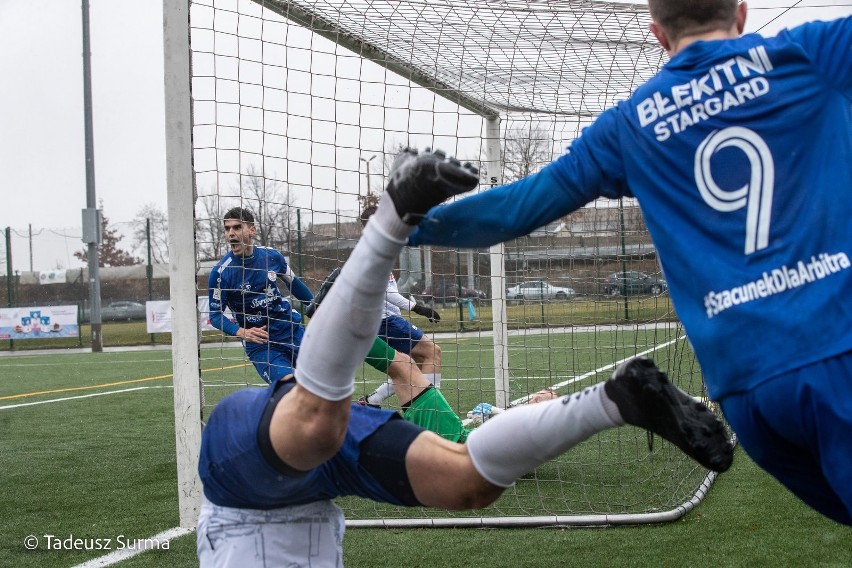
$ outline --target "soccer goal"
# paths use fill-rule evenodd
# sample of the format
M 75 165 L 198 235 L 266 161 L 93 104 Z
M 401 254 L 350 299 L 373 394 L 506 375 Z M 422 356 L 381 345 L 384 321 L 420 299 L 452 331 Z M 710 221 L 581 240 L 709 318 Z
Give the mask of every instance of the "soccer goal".
M 238 388 L 262 384 L 237 342 L 197 327 L 197 297 L 205 295 L 208 270 L 226 251 L 220 215 L 235 204 L 255 211 L 260 244 L 282 249 L 296 273 L 315 291 L 328 271 L 344 263 L 360 234 L 359 212 L 382 192 L 391 159 L 404 146 L 439 148 L 481 167 L 483 189 L 524 176 L 552 160 L 606 107 L 625 97 L 664 63 L 664 54 L 649 37 L 647 8 L 643 4 L 578 0 L 560 2 L 461 0 L 398 1 L 168 0 L 164 3 L 171 279 L 174 330 L 175 406 L 182 527 L 195 524 L 200 491 L 195 469 L 202 422 L 218 400 Z M 653 357 L 681 388 L 698 398 L 706 396 L 701 375 L 669 299 L 654 249 L 635 201 L 599 201 L 523 238 L 486 250 L 456 250 L 434 246 L 403 251 L 396 276 L 402 291 L 434 306 L 443 316 L 438 325 L 412 315 L 412 320 L 442 347 L 442 390 L 461 418 L 482 401 L 501 408 L 524 403 L 539 390 L 549 388 L 566 395 L 606 378 L 620 361 L 639 354 Z M 340 500 L 350 526 L 519 526 L 656 522 L 678 518 L 700 501 L 714 477 L 668 444 L 637 429 L 621 428 L 595 437 L 523 478 L 489 509 L 475 514 L 389 507 L 354 499 Z M 369 392 L 385 378 L 366 367 L 358 377 L 357 396 Z

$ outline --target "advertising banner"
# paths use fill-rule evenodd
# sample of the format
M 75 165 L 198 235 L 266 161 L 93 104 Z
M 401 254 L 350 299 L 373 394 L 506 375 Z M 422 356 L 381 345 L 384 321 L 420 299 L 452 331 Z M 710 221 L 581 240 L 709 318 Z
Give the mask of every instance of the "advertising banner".
M 67 305 L 63 306 L 56 306 L 13 308 L 0 309 L 0 339 L 47 339 L 61 337 L 79 337 L 78 310 L 77 305 Z
M 150 301 L 146 302 L 147 333 L 170 333 L 172 330 L 171 315 L 171 304 L 169 300 L 163 301 Z M 209 301 L 207 296 L 197 297 L 197 302 L 199 317 L 199 323 L 202 331 L 210 331 L 216 329 L 210 324 L 209 311 Z M 226 311 L 226 317 L 232 319 L 229 312 Z
M 43 271 L 39 273 L 39 284 L 46 284 L 65 283 L 67 282 L 66 275 L 66 270 L 63 269 L 61 270 Z

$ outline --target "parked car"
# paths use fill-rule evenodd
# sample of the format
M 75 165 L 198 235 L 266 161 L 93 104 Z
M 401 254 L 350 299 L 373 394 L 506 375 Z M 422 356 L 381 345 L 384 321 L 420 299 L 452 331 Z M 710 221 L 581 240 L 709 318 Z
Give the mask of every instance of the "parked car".
M 146 316 L 145 304 L 133 301 L 115 301 L 101 306 L 101 322 L 140 320 L 145 320 Z M 90 322 L 89 309 L 84 309 L 81 313 L 81 322 Z
M 626 272 L 618 272 L 610 274 L 605 280 L 603 290 L 605 294 L 616 296 L 636 295 L 645 294 L 658 295 L 667 291 L 668 287 L 666 282 L 662 279 L 656 278 L 645 273 L 636 271 L 628 271 Z
M 534 281 L 524 282 L 512 287 L 507 290 L 507 299 L 512 300 L 565 300 L 569 299 L 575 295 L 575 290 L 568 287 L 562 287 L 556 286 L 544 281 Z
M 477 300 L 486 298 L 486 293 L 481 290 L 463 287 L 459 290 L 458 282 L 453 279 L 447 279 L 433 280 L 432 285 L 424 289 L 420 295 L 420 299 L 427 304 L 436 303 L 453 303 L 460 299 L 464 300 L 469 299 Z

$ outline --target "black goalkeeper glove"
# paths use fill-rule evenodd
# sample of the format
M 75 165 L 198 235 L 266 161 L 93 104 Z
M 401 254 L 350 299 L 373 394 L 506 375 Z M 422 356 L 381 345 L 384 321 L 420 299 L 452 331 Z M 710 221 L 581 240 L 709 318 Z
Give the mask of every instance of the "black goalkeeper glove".
M 339 267 L 331 271 L 325 279 L 320 287 L 319 291 L 307 307 L 306 312 L 307 317 L 311 318 L 314 316 L 317 309 L 333 285 L 340 272 L 341 268 Z
M 440 314 L 435 310 L 424 305 L 416 304 L 412 309 L 412 311 L 422 316 L 427 318 L 430 322 L 435 323 L 440 322 Z

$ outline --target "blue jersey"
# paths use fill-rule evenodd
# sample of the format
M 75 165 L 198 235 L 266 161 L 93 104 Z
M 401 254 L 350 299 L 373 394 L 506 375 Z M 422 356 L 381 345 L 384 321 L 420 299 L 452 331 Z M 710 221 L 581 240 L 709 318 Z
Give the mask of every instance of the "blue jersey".
M 292 344 L 298 335 L 296 328 L 301 322 L 301 315 L 292 309 L 290 302 L 286 299 L 278 285 L 279 277 L 286 283 L 297 298 L 306 302 L 312 298 L 311 293 L 290 269 L 284 256 L 278 251 L 269 247 L 253 246 L 251 256 L 243 257 L 229 252 L 211 271 L 208 282 L 209 292 L 210 320 L 212 325 L 229 335 L 235 335 L 240 327 L 246 328 L 266 326 L 272 343 L 279 344 Z M 222 313 L 226 306 L 234 314 L 237 323 L 228 320 Z
M 524 235 L 600 197 L 637 197 L 669 283 L 672 300 L 696 351 L 711 396 L 716 399 L 751 389 L 774 376 L 852 349 L 852 88 L 852 17 L 839 20 L 806 24 L 768 39 L 752 34 L 735 39 L 696 42 L 687 46 L 627 100 L 603 113 L 560 158 L 529 178 L 433 209 L 410 238 L 410 243 L 482 247 Z

